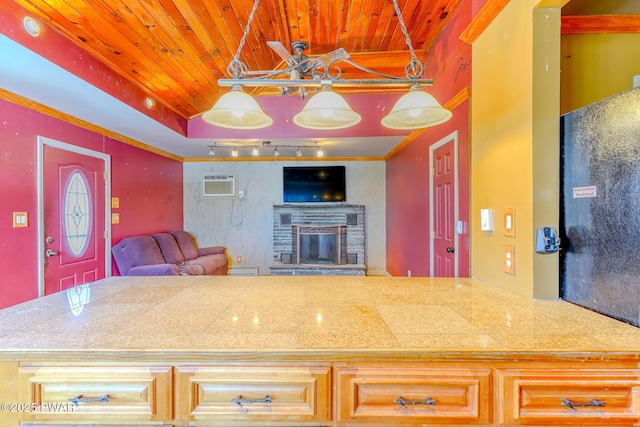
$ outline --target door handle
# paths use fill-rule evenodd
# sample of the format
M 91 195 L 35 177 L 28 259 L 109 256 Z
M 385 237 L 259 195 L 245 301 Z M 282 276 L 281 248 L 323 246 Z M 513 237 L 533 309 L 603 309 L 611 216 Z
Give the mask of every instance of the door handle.
M 447 247 L 446 250 L 447 253 L 453 253 L 455 252 L 455 248 L 453 247 Z
M 47 249 L 45 253 L 46 256 L 49 257 L 55 256 L 58 255 L 58 252 L 54 250 L 50 249 Z

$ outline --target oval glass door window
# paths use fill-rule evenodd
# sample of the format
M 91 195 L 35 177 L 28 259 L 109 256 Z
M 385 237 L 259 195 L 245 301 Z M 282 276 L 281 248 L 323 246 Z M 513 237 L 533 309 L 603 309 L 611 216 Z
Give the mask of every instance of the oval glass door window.
M 66 240 L 70 249 L 75 256 L 81 256 L 86 252 L 90 236 L 91 220 L 91 202 L 87 182 L 83 174 L 78 171 L 71 174 L 67 183 L 64 196 L 64 208 L 63 212 Z

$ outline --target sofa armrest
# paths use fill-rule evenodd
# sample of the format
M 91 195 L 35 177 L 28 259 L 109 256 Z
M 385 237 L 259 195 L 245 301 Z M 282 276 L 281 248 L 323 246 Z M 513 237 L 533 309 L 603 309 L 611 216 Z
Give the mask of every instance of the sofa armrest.
M 225 252 L 225 247 L 221 246 L 216 246 L 212 247 L 208 247 L 198 248 L 198 255 L 201 256 L 216 254 L 224 254 Z
M 156 264 L 154 265 L 148 265 L 138 266 L 130 268 L 127 274 L 129 276 L 172 276 L 179 275 L 179 271 L 178 267 L 174 264 Z

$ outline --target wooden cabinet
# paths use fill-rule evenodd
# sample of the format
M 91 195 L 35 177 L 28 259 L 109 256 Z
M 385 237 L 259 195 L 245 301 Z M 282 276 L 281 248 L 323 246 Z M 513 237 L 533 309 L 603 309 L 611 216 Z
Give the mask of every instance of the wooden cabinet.
M 640 369 L 505 369 L 498 371 L 497 395 L 499 399 L 499 407 L 498 424 L 506 423 L 510 425 L 582 425 L 619 426 L 636 425 L 640 419 Z
M 331 366 L 176 366 L 176 418 L 181 422 L 188 422 L 199 425 L 259 425 L 264 424 L 315 425 L 331 425 Z
M 0 363 L 0 378 L 4 386 L 0 393 L 5 401 L 33 405 L 39 410 L 5 411 L 0 418 L 10 427 L 21 425 L 107 425 L 288 426 L 430 426 L 479 425 L 504 426 L 543 426 L 552 425 L 631 426 L 640 424 L 640 371 L 637 364 L 595 360 L 582 361 L 579 369 L 572 367 L 575 363 L 531 359 L 524 361 L 489 359 L 457 361 L 453 359 L 427 362 L 358 360 L 352 357 L 315 363 L 312 358 L 293 361 L 235 361 L 227 363 L 213 361 L 157 359 L 148 361 L 148 366 L 140 366 L 131 358 L 108 364 L 63 359 L 49 363 Z
M 18 369 L 18 402 L 35 405 L 32 410 L 19 409 L 21 422 L 51 424 L 69 423 L 88 424 L 159 422 L 172 419 L 172 368 L 168 366 L 138 367 L 131 366 L 23 366 Z
M 382 366 L 356 367 L 336 367 L 335 372 L 337 396 L 336 401 L 336 416 L 338 424 L 359 423 L 370 425 L 374 423 L 400 425 L 451 425 L 486 424 L 490 423 L 492 406 L 491 369 L 474 367 L 435 366 L 427 367 L 392 364 Z

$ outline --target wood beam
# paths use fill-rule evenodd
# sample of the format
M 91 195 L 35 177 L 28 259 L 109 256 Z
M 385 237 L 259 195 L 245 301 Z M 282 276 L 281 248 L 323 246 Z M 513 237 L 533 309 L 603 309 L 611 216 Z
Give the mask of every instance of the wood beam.
M 472 44 L 482 33 L 509 2 L 511 0 L 488 0 L 478 13 L 472 20 L 470 23 L 461 34 L 459 38 L 465 43 Z
M 640 15 L 577 15 L 575 16 L 563 16 L 561 20 L 561 35 L 582 34 L 603 34 L 640 33 Z

